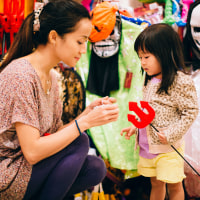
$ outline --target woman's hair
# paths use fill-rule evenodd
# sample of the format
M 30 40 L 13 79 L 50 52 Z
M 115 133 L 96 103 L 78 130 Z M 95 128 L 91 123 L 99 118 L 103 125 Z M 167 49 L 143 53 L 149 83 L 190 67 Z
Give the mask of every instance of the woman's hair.
M 185 67 L 184 60 L 182 43 L 179 36 L 174 30 L 172 27 L 166 24 L 162 23 L 158 24 L 155 24 L 148 27 L 143 31 L 142 31 L 136 39 L 134 46 L 135 51 L 138 53 L 139 50 L 142 50 L 144 52 L 148 52 L 154 55 L 157 59 L 161 66 L 162 74 L 162 79 L 160 87 L 157 92 L 159 93 L 164 92 L 168 95 L 168 90 L 171 85 L 172 85 L 178 70 L 183 70 L 183 72 Z M 145 80 L 145 84 L 143 85 L 146 85 L 148 81 L 153 77 L 146 74 Z
M 33 48 L 37 48 L 37 46 L 41 44 L 45 45 L 48 41 L 48 35 L 51 30 L 55 30 L 62 38 L 64 34 L 69 33 L 75 31 L 76 25 L 81 19 L 86 18 L 90 19 L 90 15 L 85 7 L 79 3 L 75 1 L 71 0 L 50 0 L 43 8 L 39 16 L 39 20 L 40 26 L 39 30 L 34 32 L 33 29 L 33 24 L 35 19 L 35 15 L 34 11 L 26 17 L 17 33 L 11 46 L 9 49 L 7 54 L 0 68 L 0 72 L 13 60 L 30 54 L 33 50 Z

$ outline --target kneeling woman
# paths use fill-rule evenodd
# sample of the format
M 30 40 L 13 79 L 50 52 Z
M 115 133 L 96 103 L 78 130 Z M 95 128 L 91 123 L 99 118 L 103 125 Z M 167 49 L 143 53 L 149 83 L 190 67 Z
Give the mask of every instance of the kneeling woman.
M 100 158 L 88 155 L 89 144 L 87 135 L 82 132 L 92 127 L 100 126 L 117 120 L 119 111 L 115 99 L 106 97 L 97 99 L 88 106 L 75 120 L 64 126 L 61 121 L 62 109 L 62 103 L 59 98 L 59 91 L 56 77 L 52 69 L 59 61 L 63 61 L 69 66 L 74 67 L 82 54 L 86 52 L 86 42 L 90 34 L 92 27 L 88 11 L 80 4 L 71 0 L 58 0 L 49 2 L 45 5 L 38 8 L 25 19 L 10 48 L 7 57 L 3 62 L 0 69 L 0 171 L 0 199 L 5 200 L 19 200 L 23 199 L 28 200 L 58 200 L 67 199 L 72 195 L 82 191 L 101 182 L 106 174 L 106 169 L 104 163 Z M 47 136 L 44 136 L 46 133 L 51 133 Z

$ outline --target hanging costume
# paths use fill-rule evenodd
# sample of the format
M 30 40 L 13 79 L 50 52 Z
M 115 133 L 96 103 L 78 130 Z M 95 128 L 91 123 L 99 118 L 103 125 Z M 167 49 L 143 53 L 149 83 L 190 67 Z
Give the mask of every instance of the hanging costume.
M 198 172 L 200 172 L 200 150 L 199 141 L 200 137 L 199 133 L 200 125 L 200 111 L 199 111 L 196 119 L 190 128 L 185 137 L 185 157 Z M 186 175 L 186 179 L 184 179 L 184 183 L 186 191 L 189 197 L 192 198 L 192 197 L 199 198 L 200 196 L 200 180 L 199 182 L 200 177 L 196 174 L 193 171 L 187 164 L 185 164 L 184 169 L 184 171 Z M 198 100 L 198 105 L 200 105 L 200 69 L 198 69 L 192 74 L 192 78 L 194 82 L 196 88 Z
M 117 122 L 115 122 L 99 127 L 94 127 L 89 130 L 89 134 L 93 140 L 94 143 L 101 155 L 105 160 L 108 160 L 112 167 L 120 169 L 126 169 L 127 171 L 126 177 L 134 177 L 137 170 L 137 163 L 139 158 L 138 154 L 138 150 L 134 151 L 135 140 L 135 136 L 131 137 L 129 141 L 124 139 L 120 134 L 121 129 L 130 125 L 127 119 L 128 107 L 128 101 L 141 101 L 142 95 L 143 75 L 142 77 L 140 62 L 136 52 L 134 50 L 134 42 L 136 38 L 143 29 L 142 27 L 136 24 L 127 21 L 122 19 L 122 28 L 121 39 L 118 56 L 119 87 L 119 89 L 114 91 L 110 91 L 110 96 L 116 98 L 120 111 L 120 115 Z M 86 54 L 82 56 L 80 60 L 77 64 L 77 70 L 81 76 L 84 83 L 86 86 L 89 74 L 89 69 L 91 58 L 91 44 L 92 43 L 88 42 L 87 50 Z M 130 70 L 133 74 L 131 83 L 129 89 L 124 87 L 125 78 L 128 70 Z M 88 104 L 98 97 L 97 95 L 90 92 L 86 89 L 86 104 Z
M 196 89 L 197 93 L 199 106 L 200 106 L 200 53 L 200 20 L 199 22 L 200 14 L 200 0 L 198 0 L 191 4 L 188 14 L 186 28 L 186 34 L 183 40 L 185 61 L 187 65 L 191 65 L 192 69 L 192 77 L 195 84 Z M 200 111 L 197 117 L 185 137 L 186 144 L 185 145 L 185 156 L 199 173 L 200 170 L 200 148 L 199 143 L 200 135 L 199 137 L 200 121 Z M 193 173 L 193 171 L 186 164 L 184 170 L 186 175 L 186 179 L 184 181 L 185 188 L 189 198 L 193 198 L 191 197 L 200 198 L 200 187 L 199 176 Z
M 63 103 L 63 109 L 62 118 L 63 124 L 66 124 L 70 122 L 83 112 L 85 108 L 85 88 L 83 84 L 83 82 L 80 76 L 76 71 L 74 68 L 68 68 L 70 67 L 65 64 L 66 63 L 60 62 L 57 67 L 54 68 L 55 72 L 57 73 L 58 79 L 60 97 Z
M 92 43 L 92 47 L 90 65 L 88 79 L 87 83 L 87 87 L 86 89 L 90 91 L 92 93 L 96 94 L 100 96 L 109 96 L 110 92 L 111 91 L 120 89 L 119 88 L 118 63 L 118 57 L 121 35 L 121 18 L 119 14 L 116 17 L 116 21 L 115 26 L 113 30 L 109 36 L 104 40 L 98 41 L 94 43 Z

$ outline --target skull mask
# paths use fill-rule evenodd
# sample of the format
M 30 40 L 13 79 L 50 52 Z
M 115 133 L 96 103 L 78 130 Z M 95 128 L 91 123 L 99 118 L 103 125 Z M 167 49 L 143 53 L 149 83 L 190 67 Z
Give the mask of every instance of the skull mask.
M 199 51 L 200 51 L 200 5 L 199 5 L 195 7 L 192 12 L 191 17 L 190 23 L 191 27 L 191 34 L 195 44 Z
M 116 21 L 115 26 L 111 34 L 104 40 L 103 40 L 93 43 L 93 49 L 96 54 L 97 55 L 102 58 L 106 58 L 110 57 L 114 55 L 118 52 L 119 48 L 120 41 L 121 35 L 121 19 L 119 14 L 117 12 L 116 15 Z

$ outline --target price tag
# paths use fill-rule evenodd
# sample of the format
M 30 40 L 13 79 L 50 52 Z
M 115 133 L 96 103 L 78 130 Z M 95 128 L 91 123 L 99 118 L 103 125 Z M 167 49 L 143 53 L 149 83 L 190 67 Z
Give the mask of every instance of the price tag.
M 124 84 L 124 88 L 130 88 L 131 86 L 132 76 L 133 78 L 133 73 L 129 71 L 128 72 L 127 70 Z

